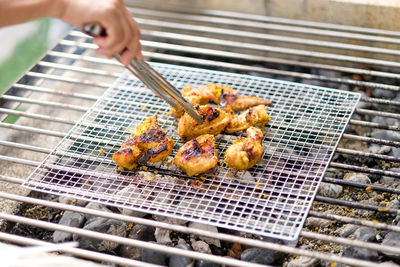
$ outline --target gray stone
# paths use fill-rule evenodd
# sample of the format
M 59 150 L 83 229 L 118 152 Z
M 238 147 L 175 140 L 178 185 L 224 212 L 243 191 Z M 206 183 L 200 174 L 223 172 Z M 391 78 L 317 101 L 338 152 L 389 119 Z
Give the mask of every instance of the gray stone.
M 346 180 L 358 183 L 367 184 L 371 184 L 371 181 L 367 175 L 362 173 L 358 173 L 350 172 L 345 175 L 343 179 Z
M 105 205 L 93 202 L 89 202 L 85 207 L 91 209 L 102 211 L 109 212 L 110 212 L 112 211 L 105 206 Z
M 369 260 L 373 261 L 378 259 L 378 252 L 374 250 L 370 250 L 365 248 L 361 248 L 350 246 L 346 246 L 342 247 L 343 256 L 352 257 L 360 259 Z M 376 233 L 376 229 L 371 228 L 367 227 L 359 227 L 351 236 L 352 238 L 360 241 L 369 242 L 375 240 Z
M 320 261 L 319 259 L 302 256 L 299 257 L 290 261 L 287 265 L 287 267 L 314 267 L 319 265 Z
M 125 237 L 127 234 L 127 227 L 126 223 L 119 221 L 113 219 L 99 218 L 84 226 L 83 229 L 118 236 Z M 74 234 L 73 237 L 74 241 L 78 241 L 81 248 L 103 252 L 110 252 L 117 248 L 119 244 L 118 243 L 104 240 L 91 238 Z
M 357 108 L 365 109 L 369 109 L 371 107 L 371 103 L 362 101 L 363 100 L 360 100 L 358 104 L 357 103 Z M 361 91 L 359 92 L 361 95 L 361 99 L 364 98 L 367 98 L 367 96 L 365 92 Z
M 88 204 L 88 201 L 72 198 L 64 196 L 60 196 L 58 200 L 60 203 L 84 207 L 85 206 Z
M 310 217 L 306 219 L 306 226 L 314 228 L 316 227 L 323 228 L 328 226 L 333 222 L 330 220 L 314 217 Z
M 392 151 L 392 147 L 384 145 L 383 146 L 376 144 L 371 144 L 369 147 L 369 149 L 371 153 L 380 154 L 388 154 Z
M 393 147 L 390 152 L 389 155 L 394 157 L 396 158 L 400 158 L 400 148 L 398 147 Z
M 384 139 L 394 141 L 400 141 L 400 134 L 399 132 L 383 130 L 379 129 L 380 130 L 374 130 L 373 133 L 373 137 L 379 139 Z
M 85 217 L 83 214 L 70 211 L 65 211 L 59 222 L 59 224 L 73 227 L 80 228 L 82 227 L 85 221 Z M 72 239 L 72 234 L 70 233 L 65 232 L 61 231 L 55 231 L 53 234 L 53 241 L 58 243 L 59 242 L 63 242 L 68 241 Z
M 188 220 L 186 220 L 175 218 L 159 215 L 153 215 L 152 218 L 158 221 L 163 222 L 170 224 L 181 225 L 187 224 Z
M 377 266 L 382 267 L 399 267 L 400 265 L 397 264 L 391 261 L 387 261 L 389 262 L 385 262 L 377 264 Z
M 169 259 L 169 266 L 172 267 L 190 267 L 194 266 L 194 261 L 192 258 L 180 256 L 178 255 L 171 255 Z M 186 245 L 178 245 L 175 247 L 181 249 L 186 250 L 190 250 L 190 248 Z
M 400 233 L 398 232 L 390 231 L 390 232 L 386 234 L 382 242 L 382 244 L 387 246 L 400 248 Z M 393 253 L 388 252 L 384 252 L 382 251 L 383 254 L 391 258 L 396 259 L 400 259 L 400 255 Z M 397 226 L 400 226 L 400 223 L 398 223 Z
M 351 235 L 357 240 L 367 242 L 373 241 L 375 237 L 376 233 L 376 229 L 367 227 L 360 227 Z
M 129 198 L 132 199 L 139 199 L 142 197 L 141 192 L 137 187 L 133 185 L 129 185 L 117 193 L 117 195 L 123 199 Z M 125 215 L 137 217 L 142 217 L 146 216 L 146 213 L 125 208 L 118 208 L 121 213 Z
M 275 264 L 283 257 L 283 253 L 275 251 L 265 249 L 261 248 L 248 248 L 241 253 L 240 259 L 245 261 L 254 262 L 252 263 L 266 264 L 270 265 Z
M 358 228 L 359 227 L 351 224 L 346 224 L 337 230 L 338 234 L 342 237 L 347 237 L 353 234 Z
M 358 210 L 358 214 L 363 217 L 370 217 L 374 215 L 375 213 L 375 211 L 371 210 L 367 210 L 362 209 L 364 210 Z M 367 199 L 359 201 L 360 204 L 363 205 L 377 205 L 379 204 L 375 202 L 374 199 L 370 198 L 372 199 Z
M 372 96 L 378 98 L 392 99 L 396 96 L 395 93 L 395 92 L 388 90 L 377 88 L 373 91 Z
M 382 176 L 380 180 L 381 183 L 391 186 L 394 185 L 400 185 L 400 179 L 388 176 Z M 388 170 L 396 173 L 400 173 L 400 168 L 391 168 Z
M 134 225 L 131 230 L 128 236 L 129 238 L 142 241 L 156 241 L 154 234 L 155 232 L 155 228 L 150 226 L 142 225 Z M 122 245 L 120 249 L 121 255 L 124 257 L 134 259 L 136 260 L 141 259 L 141 255 L 142 249 L 137 247 Z
M 191 243 L 191 245 L 194 251 L 200 252 L 203 253 L 212 254 L 211 250 L 208 244 L 205 242 L 201 240 L 195 241 L 194 239 Z
M 343 191 L 343 187 L 339 185 L 329 183 L 321 182 L 319 187 L 318 190 L 318 195 L 326 197 L 337 198 L 341 195 Z
M 192 197 L 184 197 L 179 204 L 179 209 L 184 210 L 190 211 L 195 210 L 200 210 L 205 214 L 207 214 L 207 212 L 214 212 L 216 206 L 216 202 L 210 198 L 204 198 L 200 200 L 196 198 Z
M 172 244 L 172 241 L 170 237 L 171 230 L 160 228 L 156 228 L 155 233 L 155 238 L 157 242 L 158 243 L 166 245 L 168 245 Z
M 215 263 L 209 262 L 202 260 L 198 261 L 196 261 L 195 266 L 196 267 L 220 267 L 220 265 Z
M 218 233 L 218 231 L 217 227 L 212 225 L 208 225 L 196 222 L 191 222 L 190 224 L 189 222 L 189 227 L 192 228 L 208 231 L 216 233 Z M 198 237 L 209 244 L 210 244 L 214 245 L 218 247 L 221 247 L 221 244 L 219 239 L 212 238 L 201 236 Z
M 112 211 L 109 209 L 104 205 L 97 203 L 93 202 L 89 202 L 85 207 L 87 208 L 111 213 Z M 94 216 L 87 214 L 86 215 L 86 224 L 90 224 L 90 223 L 99 219 L 103 217 L 100 217 Z
M 142 248 L 141 256 L 142 254 L 141 260 L 145 262 L 154 264 L 163 265 L 167 265 L 168 257 L 169 256 L 163 253 L 148 249 L 146 249 Z M 152 243 L 156 243 L 154 242 L 149 242 Z

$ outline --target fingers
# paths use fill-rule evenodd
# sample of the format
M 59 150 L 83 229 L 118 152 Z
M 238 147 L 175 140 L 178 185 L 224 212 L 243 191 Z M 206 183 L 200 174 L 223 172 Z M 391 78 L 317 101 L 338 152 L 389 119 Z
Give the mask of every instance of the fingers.
M 117 13 L 116 11 L 117 16 L 111 16 L 101 22 L 106 29 L 107 33 L 107 37 L 98 37 L 94 38 L 94 42 L 100 47 L 97 51 L 97 53 L 110 57 L 118 52 L 121 56 L 121 61 L 126 67 L 133 58 L 142 59 L 141 46 L 139 39 L 140 39 L 140 29 L 130 13 L 124 5 Z
M 126 46 L 128 42 L 129 38 L 129 27 L 121 16 L 122 15 L 113 15 L 116 17 L 111 17 L 106 19 L 101 22 L 102 26 L 105 27 L 107 36 L 100 38 L 95 38 L 94 41 L 100 48 L 101 53 L 107 56 L 112 56 L 113 54 L 120 53 Z
M 127 46 L 126 45 L 127 50 L 131 52 L 132 57 L 129 61 L 134 58 L 137 59 L 142 59 L 141 47 L 140 40 L 140 30 L 136 22 L 133 18 L 129 11 L 126 8 L 126 18 L 128 22 L 130 28 L 131 34 L 130 34 Z

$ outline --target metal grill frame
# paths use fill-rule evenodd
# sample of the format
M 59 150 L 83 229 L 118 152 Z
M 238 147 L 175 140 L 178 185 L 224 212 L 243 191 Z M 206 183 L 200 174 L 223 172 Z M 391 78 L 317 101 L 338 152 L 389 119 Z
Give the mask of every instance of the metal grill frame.
M 155 62 L 170 62 L 199 67 L 211 67 L 236 72 L 255 72 L 259 75 L 279 75 L 289 79 L 301 79 L 334 83 L 331 87 L 338 88 L 343 85 L 375 88 L 395 92 L 400 90 L 398 83 L 359 81 L 346 76 L 338 78 L 329 75 L 330 71 L 346 74 L 369 75 L 375 78 L 400 79 L 397 47 L 384 51 L 379 48 L 399 43 L 399 32 L 342 25 L 293 20 L 233 12 L 148 5 L 142 1 L 128 1 L 136 18 L 155 15 L 149 24 L 147 19 L 139 22 L 142 28 L 144 55 Z M 9 139 L 0 141 L 1 149 L 0 159 L 6 166 L 0 175 L 3 184 L 18 190 L 0 192 L 1 201 L 36 205 L 101 217 L 150 226 L 186 234 L 216 238 L 222 241 L 241 244 L 247 247 L 257 247 L 284 253 L 289 259 L 297 255 L 319 260 L 322 264 L 332 262 L 355 266 L 377 266 L 376 261 L 358 259 L 333 253 L 330 249 L 318 250 L 277 244 L 267 240 L 257 240 L 247 237 L 201 230 L 179 225 L 111 212 L 99 211 L 73 205 L 44 200 L 36 196 L 23 196 L 19 189 L 28 173 L 9 173 L 9 168 L 24 170 L 39 166 L 41 158 L 52 151 L 53 145 L 35 143 L 32 139 L 63 138 L 68 132 L 64 129 L 54 128 L 60 125 L 71 126 L 77 122 L 69 116 L 73 112 L 84 114 L 96 99 L 122 71 L 117 62 L 93 56 L 89 52 L 83 55 L 75 52 L 84 50 L 88 52 L 96 48 L 81 32 L 73 31 L 53 50 L 48 52 L 46 56 L 5 94 L 1 96 L 1 100 L 13 106 L 1 106 L 0 111 L 2 116 L 13 115 L 21 117 L 18 124 L 0 123 L 1 131 L 10 130 L 11 137 L 22 136 L 28 139 Z M 170 255 L 178 255 L 230 266 L 261 266 L 256 264 L 235 259 L 179 249 L 168 246 L 144 243 L 130 238 L 107 235 L 100 236 L 95 232 L 17 216 L 4 209 L 0 214 L 1 222 L 17 223 L 46 230 L 58 230 L 74 234 L 157 251 Z M 235 27 L 241 35 L 240 25 L 248 26 L 244 31 L 252 31 L 258 28 L 275 29 L 278 36 L 284 36 L 286 31 L 293 32 L 300 30 L 304 47 L 295 51 L 285 48 L 288 44 L 284 39 L 276 46 L 254 45 L 233 33 L 228 36 L 239 41 L 226 43 L 226 37 L 216 33 L 213 38 L 198 38 L 203 32 L 193 32 L 183 35 L 172 27 L 163 30 L 162 25 L 171 18 L 178 19 L 184 26 L 191 20 L 207 26 L 216 20 L 221 29 Z M 399 132 L 399 126 L 370 120 L 369 116 L 400 119 L 400 115 L 388 107 L 399 108 L 399 100 L 391 100 L 363 95 L 361 104 L 350 121 L 349 128 L 372 128 L 394 133 Z M 368 152 L 346 147 L 340 144 L 330 165 L 330 170 L 346 172 L 353 171 L 371 175 L 400 178 L 399 172 L 374 168 L 367 168 L 356 163 L 341 163 L 336 157 L 359 157 L 395 163 L 400 162 L 399 158 L 377 152 Z M 307 226 L 300 233 L 301 241 L 332 246 L 344 246 L 400 255 L 400 248 L 379 243 L 361 241 L 328 234 L 320 227 L 318 231 Z M 400 227 L 388 221 L 380 222 L 346 213 L 325 213 L 314 206 L 308 215 L 309 220 L 322 219 L 335 224 L 349 224 L 360 227 L 368 227 L 378 230 L 400 232 Z M 381 203 L 365 205 L 352 200 L 338 199 L 316 195 L 314 203 L 327 205 L 338 210 L 348 207 L 352 211 L 372 211 L 375 216 L 395 216 L 400 214 L 399 209 L 385 206 Z M 340 185 L 349 190 L 398 196 L 400 190 L 384 185 L 350 181 L 337 178 L 329 173 L 323 178 L 323 182 L 333 185 Z M 144 262 L 83 249 L 70 249 L 63 252 L 84 258 L 129 266 L 150 266 Z M 400 142 L 387 139 L 361 135 L 347 130 L 341 140 L 348 142 L 385 145 L 395 148 L 400 147 Z M 34 237 L 29 238 L 0 232 L 0 240 L 22 245 L 37 245 L 50 244 Z M 320 49 L 314 45 L 308 46 L 310 35 L 317 40 L 331 37 L 334 42 L 329 44 L 333 49 L 327 54 L 309 53 Z M 41 108 L 24 111 L 13 110 L 19 103 Z M 345 38 L 362 46 L 345 48 L 342 44 L 346 42 Z M 357 50 L 366 52 L 350 58 L 342 55 Z M 56 98 L 43 100 L 38 94 L 46 97 L 64 95 L 64 102 Z M 80 105 L 72 104 L 76 99 L 84 99 L 93 102 Z M 374 53 L 390 55 L 386 60 L 377 60 Z M 160 30 L 153 30 L 147 25 L 154 24 L 155 20 L 159 22 Z M 280 65 L 301 67 L 294 69 L 279 69 Z M 306 68 L 316 68 L 318 73 L 308 73 Z M 53 113 L 43 113 L 44 108 L 52 107 Z M 238 59 L 246 59 L 247 63 L 231 63 Z M 71 84 L 78 90 L 64 91 Z M 273 47 L 273 54 L 261 54 L 256 51 L 268 52 Z M 370 65 L 372 69 L 360 68 L 362 64 Z M 72 111 L 67 114 L 54 114 L 65 110 Z M 176 55 L 175 51 L 185 51 L 185 55 Z M 33 126 L 29 121 L 40 122 Z M 65 77 L 65 72 L 74 74 Z M 214 55 L 218 60 L 208 58 Z M 300 58 L 292 58 L 293 53 Z M 329 58 L 329 62 L 319 60 Z M 104 65 L 108 69 L 98 69 Z M 14 95 L 15 90 L 22 95 Z
M 263 139 L 264 155 L 263 160 L 247 172 L 240 172 L 235 175 L 223 163 L 210 173 L 205 173 L 200 188 L 194 188 L 190 183 L 192 179 L 169 165 L 182 143 L 176 133 L 176 123 L 172 117 L 165 118 L 169 106 L 145 88 L 141 82 L 126 70 L 83 117 L 36 170 L 28 178 L 23 185 L 34 190 L 68 196 L 148 213 L 215 225 L 220 227 L 292 241 L 297 239 L 316 193 L 317 189 L 347 124 L 360 98 L 361 94 L 308 85 L 257 77 L 170 65 L 152 64 L 174 87 L 181 88 L 189 85 L 195 88 L 212 82 L 233 87 L 241 95 L 252 95 L 272 101 L 274 106 L 268 108 L 272 119 Z M 122 141 L 127 139 L 134 128 L 148 117 L 158 113 L 160 125 L 177 143 L 167 163 L 158 164 L 151 171 L 151 179 L 147 171 L 142 175 L 135 170 L 118 174 L 116 164 L 111 161 L 112 153 L 118 149 Z M 237 136 L 231 135 L 217 136 L 218 158 L 223 161 L 225 150 Z M 103 155 L 100 150 L 108 152 Z M 242 178 L 249 177 L 247 181 Z

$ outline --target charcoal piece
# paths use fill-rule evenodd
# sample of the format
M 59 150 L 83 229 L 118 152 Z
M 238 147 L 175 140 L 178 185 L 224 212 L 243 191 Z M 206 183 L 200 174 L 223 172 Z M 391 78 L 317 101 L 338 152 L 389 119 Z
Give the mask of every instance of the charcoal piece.
M 243 251 L 240 257 L 241 260 L 247 261 L 260 264 L 267 264 L 269 265 L 278 263 L 281 258 L 283 257 L 283 253 L 275 251 L 265 249 L 261 248 L 250 248 Z
M 168 259 L 168 255 L 165 254 L 157 251 L 142 248 L 141 257 L 141 259 L 142 261 L 154 264 L 163 265 L 167 265 Z M 155 242 L 149 242 L 152 243 L 157 243 Z
M 194 265 L 194 261 L 192 258 L 176 255 L 171 255 L 169 261 L 169 266 L 172 267 L 187 267 L 192 266 Z M 185 250 L 190 250 L 190 249 L 187 245 L 181 244 L 180 244 L 175 247 L 177 248 Z
M 117 236 L 125 237 L 127 233 L 127 227 L 126 223 L 112 219 L 100 218 L 84 226 L 83 229 Z M 119 246 L 119 244 L 115 242 L 99 239 L 95 239 L 84 236 L 79 236 L 75 233 L 73 236 L 74 241 L 79 241 L 79 247 L 86 249 L 103 252 L 111 252 Z
M 63 215 L 59 222 L 59 224 L 68 226 L 72 227 L 81 228 L 83 225 L 85 221 L 85 215 L 84 215 L 80 213 L 70 211 L 66 211 Z M 56 242 L 64 242 L 68 241 L 72 239 L 72 233 L 61 231 L 55 231 L 53 234 L 53 241 Z

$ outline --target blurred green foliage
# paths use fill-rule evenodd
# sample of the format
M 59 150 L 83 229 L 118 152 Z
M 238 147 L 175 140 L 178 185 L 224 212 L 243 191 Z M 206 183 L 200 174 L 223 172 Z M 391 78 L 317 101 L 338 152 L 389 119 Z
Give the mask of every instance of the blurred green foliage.
M 22 76 L 25 71 L 26 71 L 38 61 L 48 49 L 48 37 L 51 20 L 47 18 L 36 21 L 39 25 L 36 31 L 33 32 L 28 35 L 21 41 L 17 44 L 11 56 L 0 64 L 0 95 L 6 90 L 17 80 Z M 3 40 L 1 41 L 5 42 L 8 40 Z

